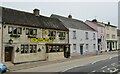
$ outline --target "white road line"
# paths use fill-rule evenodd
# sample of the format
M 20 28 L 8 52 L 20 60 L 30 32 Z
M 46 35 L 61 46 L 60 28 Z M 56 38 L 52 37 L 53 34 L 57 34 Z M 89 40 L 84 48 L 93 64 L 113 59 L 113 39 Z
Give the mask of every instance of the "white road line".
M 94 69 L 92 72 L 96 72 Z
M 116 63 L 113 63 L 110 65 L 115 66 Z
M 105 72 L 103 69 L 102 72 Z
M 97 61 L 93 62 L 90 64 L 95 64 Z
M 108 66 L 105 66 L 100 69 L 103 69 L 107 67 Z

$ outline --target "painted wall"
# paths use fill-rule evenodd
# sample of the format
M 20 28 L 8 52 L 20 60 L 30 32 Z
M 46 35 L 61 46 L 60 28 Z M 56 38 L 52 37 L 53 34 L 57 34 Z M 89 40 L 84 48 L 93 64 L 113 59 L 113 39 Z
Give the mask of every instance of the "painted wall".
M 120 49 L 120 36 L 116 37 L 118 38 L 118 44 L 117 49 Z
M 2 23 L 0 23 L 0 62 L 2 58 L 1 59 L 2 52 L 1 54 L 2 50 Z
M 114 45 L 115 47 L 112 47 L 113 50 L 116 50 L 116 47 L 117 44 L 115 42 L 117 42 L 117 29 L 114 27 L 110 26 L 106 26 L 105 28 L 106 34 L 106 42 L 112 41 L 113 43 L 114 41 Z M 112 38 L 112 35 L 115 35 L 115 38 Z M 109 34 L 109 38 L 108 39 L 107 34 Z M 109 50 L 109 48 L 106 49 Z M 113 44 L 111 45 L 113 46 Z M 110 45 L 109 46 L 110 48 Z
M 59 40 L 58 35 L 58 33 L 56 39 L 55 38 L 54 42 L 47 42 L 43 43 L 37 42 L 30 42 L 30 38 L 27 37 L 26 33 L 26 29 L 25 28 L 37 29 L 37 36 L 35 37 L 39 38 L 43 38 L 41 37 L 47 38 L 47 35 L 44 35 L 42 29 L 38 28 L 29 27 L 17 26 L 14 27 L 22 27 L 22 33 L 19 38 L 10 37 L 10 34 L 8 34 L 8 26 L 13 26 L 15 25 L 10 25 L 6 24 L 8 25 L 3 25 L 7 27 L 3 28 L 3 50 L 4 50 L 6 46 L 13 46 L 14 47 L 13 54 L 13 58 L 12 56 L 13 60 L 12 58 L 13 63 L 23 62 L 32 61 L 41 60 L 45 60 L 47 56 L 46 55 L 46 50 L 45 43 L 68 43 L 68 34 L 66 31 L 66 39 L 64 40 Z M 41 52 L 34 53 L 22 54 L 20 53 L 22 52 L 16 52 L 17 47 L 18 48 L 21 49 L 21 44 L 37 44 L 37 51 L 40 47 L 41 51 Z M 8 42 L 11 38 L 13 40 L 13 44 L 8 44 Z M 2 59 L 5 59 L 5 55 L 3 53 Z M 1 52 L 4 53 L 5 53 L 5 51 Z M 58 32 L 60 31 L 55 31 Z M 3 61 L 4 63 L 4 60 Z
M 97 39 L 93 40 L 93 33 L 95 33 L 95 38 L 97 38 L 97 32 L 95 31 L 88 31 L 76 29 L 69 28 L 69 43 L 72 45 L 70 46 L 71 52 L 71 56 L 81 55 L 80 52 L 80 45 L 83 45 L 83 55 L 88 54 L 92 54 L 90 53 L 95 54 L 97 49 L 98 49 L 97 46 Z M 73 31 L 76 31 L 76 39 L 73 39 Z M 86 33 L 84 32 L 88 32 L 88 38 L 90 39 L 86 40 L 86 39 L 85 35 L 86 37 Z M 73 44 L 76 44 L 76 50 L 73 49 Z M 88 49 L 86 49 L 86 44 L 90 45 L 89 46 Z M 95 44 L 95 49 L 93 48 L 93 44 Z
M 106 40 L 105 28 L 103 24 L 97 23 L 101 25 L 102 26 L 100 26 L 95 23 L 89 21 L 85 21 L 86 24 L 97 31 L 98 37 L 96 38 L 101 39 L 100 47 L 100 51 L 105 51 L 107 47 L 106 43 L 105 39 Z

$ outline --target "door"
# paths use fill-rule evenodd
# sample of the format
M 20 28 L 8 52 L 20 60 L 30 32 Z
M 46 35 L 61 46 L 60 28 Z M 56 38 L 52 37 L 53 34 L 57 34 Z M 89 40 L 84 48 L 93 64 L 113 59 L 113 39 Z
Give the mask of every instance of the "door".
M 112 43 L 110 41 L 110 50 L 108 51 L 112 51 Z
M 80 54 L 83 55 L 83 45 L 80 45 Z
M 5 47 L 5 62 L 10 61 L 12 61 L 12 55 L 13 47 Z

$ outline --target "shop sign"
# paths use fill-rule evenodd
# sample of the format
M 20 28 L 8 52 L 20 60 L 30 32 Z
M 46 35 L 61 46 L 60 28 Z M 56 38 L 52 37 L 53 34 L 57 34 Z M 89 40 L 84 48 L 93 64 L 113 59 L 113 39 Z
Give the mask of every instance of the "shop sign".
M 51 40 L 48 38 L 30 38 L 30 42 L 53 42 L 53 40 Z

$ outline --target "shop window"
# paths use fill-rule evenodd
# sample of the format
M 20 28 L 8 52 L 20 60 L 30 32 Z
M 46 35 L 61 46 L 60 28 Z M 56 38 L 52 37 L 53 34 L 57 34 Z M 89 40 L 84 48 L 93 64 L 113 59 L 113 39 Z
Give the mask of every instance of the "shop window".
M 22 44 L 21 47 L 21 54 L 30 53 L 36 53 L 37 51 L 37 45 L 34 45 L 30 44 L 32 45 Z
M 37 45 L 30 45 L 30 53 L 36 53 L 37 51 Z
M 56 31 L 49 31 L 49 34 L 48 35 L 50 40 L 54 40 L 56 37 Z
M 48 46 L 47 53 L 58 52 L 63 52 L 63 46 Z
M 66 36 L 65 32 L 59 32 L 59 39 L 61 40 L 65 40 L 65 36 Z
M 29 46 L 27 45 L 21 45 L 21 53 L 29 53 Z

